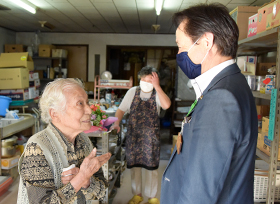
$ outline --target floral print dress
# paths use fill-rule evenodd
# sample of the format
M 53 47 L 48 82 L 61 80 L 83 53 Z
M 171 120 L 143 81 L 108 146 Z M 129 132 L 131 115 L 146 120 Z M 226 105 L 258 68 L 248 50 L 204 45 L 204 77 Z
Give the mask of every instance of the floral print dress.
M 160 126 L 159 118 L 157 110 L 156 97 L 156 92 L 154 88 L 150 98 L 145 101 L 140 98 L 140 87 L 137 87 L 130 109 L 128 128 L 126 140 L 126 148 L 127 168 L 140 167 L 146 168 L 148 170 L 153 170 L 157 169 L 159 165 L 160 151 L 160 134 L 159 130 Z

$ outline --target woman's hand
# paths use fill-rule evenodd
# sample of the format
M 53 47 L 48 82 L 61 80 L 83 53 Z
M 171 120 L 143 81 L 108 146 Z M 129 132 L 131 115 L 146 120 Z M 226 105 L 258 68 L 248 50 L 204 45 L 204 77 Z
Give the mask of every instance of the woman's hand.
M 85 158 L 80 167 L 79 174 L 81 174 L 83 176 L 84 180 L 84 185 L 83 185 L 84 187 L 89 180 L 91 176 L 99 170 L 102 166 L 104 164 L 110 159 L 111 155 L 111 153 L 107 153 L 103 155 L 96 157 L 96 148 L 94 148 L 90 154 Z
M 160 87 L 159 80 L 159 78 L 156 72 L 152 72 L 152 76 L 151 83 L 152 83 L 154 88 L 156 89 Z
M 76 168 L 73 168 L 69 170 L 62 172 L 61 177 L 62 183 L 65 185 L 69 183 L 78 173 L 79 172 L 79 168 L 78 167 L 74 167 Z
M 110 128 L 110 130 L 114 129 L 118 130 L 117 131 L 118 134 L 120 130 L 120 126 L 119 125 L 114 123 Z

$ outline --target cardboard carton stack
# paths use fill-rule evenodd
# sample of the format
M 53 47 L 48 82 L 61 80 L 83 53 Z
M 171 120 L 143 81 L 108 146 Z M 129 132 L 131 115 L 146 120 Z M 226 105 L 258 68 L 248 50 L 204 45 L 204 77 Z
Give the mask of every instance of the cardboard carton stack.
M 271 146 L 271 142 L 268 138 L 269 122 L 269 106 L 265 105 L 258 105 L 257 108 L 258 115 L 262 114 L 261 115 L 262 117 L 261 124 L 261 128 L 259 133 L 258 134 L 257 148 L 269 156 L 270 156 Z M 278 160 L 280 160 L 280 154 L 279 149 L 280 151 L 280 147 L 279 145 L 278 152 Z
M 39 93 L 35 91 L 40 85 L 40 81 L 34 81 L 34 76 L 39 76 L 33 73 L 34 68 L 34 64 L 32 59 L 27 52 L 20 52 L 16 53 L 1 53 L 0 58 L 0 95 L 3 95 L 12 98 L 12 100 L 27 100 L 35 98 L 39 96 Z

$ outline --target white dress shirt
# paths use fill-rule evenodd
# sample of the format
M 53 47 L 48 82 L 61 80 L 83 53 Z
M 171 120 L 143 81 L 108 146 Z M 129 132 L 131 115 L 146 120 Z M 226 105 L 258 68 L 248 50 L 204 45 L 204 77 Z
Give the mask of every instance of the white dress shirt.
M 191 79 L 191 82 L 196 94 L 196 99 L 198 99 L 202 94 L 207 87 L 216 75 L 218 75 L 222 70 L 230 65 L 235 63 L 236 62 L 232 59 L 230 59 L 210 69 L 204 73 L 194 79 Z

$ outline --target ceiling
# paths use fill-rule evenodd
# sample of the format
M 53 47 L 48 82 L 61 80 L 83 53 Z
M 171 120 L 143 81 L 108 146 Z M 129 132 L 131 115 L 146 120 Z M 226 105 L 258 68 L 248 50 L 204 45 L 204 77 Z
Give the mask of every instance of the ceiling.
M 84 33 L 110 33 L 133 34 L 151 34 L 156 32 L 152 29 L 152 24 L 159 24 L 160 28 L 157 32 L 159 34 L 173 34 L 176 30 L 172 24 L 172 15 L 176 12 L 184 9 L 195 3 L 207 3 L 216 2 L 213 0 L 163 0 L 163 9 L 158 17 L 154 8 L 154 0 L 28 0 L 39 8 L 35 14 L 30 13 L 19 7 L 9 0 L 0 0 L 0 5 L 10 8 L 10 10 L 0 10 L 0 26 L 18 32 L 34 32 L 39 30 L 43 32 Z M 239 6 L 260 6 L 271 0 L 216 0 L 217 1 L 227 6 L 230 11 Z M 45 27 L 41 27 L 40 21 L 47 21 Z M 53 27 L 52 29 L 47 27 Z

